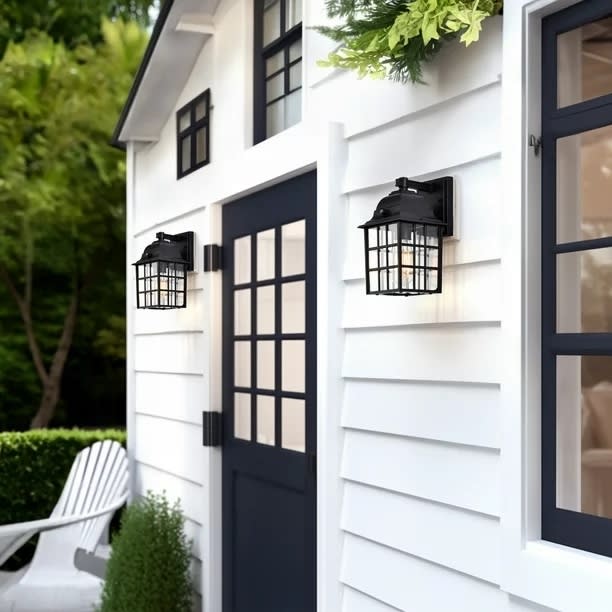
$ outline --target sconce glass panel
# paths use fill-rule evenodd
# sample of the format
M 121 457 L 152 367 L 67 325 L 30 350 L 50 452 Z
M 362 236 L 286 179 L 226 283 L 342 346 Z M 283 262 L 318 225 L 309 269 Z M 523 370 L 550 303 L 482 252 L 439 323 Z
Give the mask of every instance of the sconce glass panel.
M 137 308 L 165 309 L 176 308 L 182 308 L 186 306 L 186 264 L 173 262 L 159 261 L 150 263 L 143 263 L 136 265 L 137 284 L 138 288 L 137 295 Z
M 368 228 L 366 232 L 366 289 L 368 294 L 413 295 L 436 293 L 441 292 L 442 235 L 443 227 L 439 225 L 399 221 Z

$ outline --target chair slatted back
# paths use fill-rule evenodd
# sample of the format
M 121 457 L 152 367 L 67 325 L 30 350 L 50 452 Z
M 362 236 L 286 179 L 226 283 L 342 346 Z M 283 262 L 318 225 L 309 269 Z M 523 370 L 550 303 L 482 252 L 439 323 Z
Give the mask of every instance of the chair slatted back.
M 128 462 L 125 450 L 117 441 L 106 440 L 94 443 L 77 454 L 61 495 L 50 517 L 75 516 L 86 515 L 103 509 L 126 498 L 128 483 Z M 54 563 L 71 563 L 77 546 L 90 552 L 94 550 L 112 517 L 112 513 L 41 534 L 33 562 L 48 562 L 51 556 Z M 59 548 L 70 551 L 65 555 L 58 552 Z

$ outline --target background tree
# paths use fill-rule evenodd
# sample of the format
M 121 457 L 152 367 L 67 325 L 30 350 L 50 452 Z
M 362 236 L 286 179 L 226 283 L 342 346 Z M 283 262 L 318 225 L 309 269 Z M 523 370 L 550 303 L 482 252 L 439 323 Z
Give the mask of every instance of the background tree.
M 93 345 L 98 337 L 99 355 L 107 351 L 99 310 L 108 324 L 111 335 L 124 309 L 124 157 L 107 143 L 146 43 L 146 33 L 137 23 L 105 20 L 100 31 L 101 41 L 98 45 L 56 42 L 48 34 L 30 31 L 20 43 L 9 42 L 0 65 L 0 236 L 0 280 L 15 306 L 13 317 L 19 317 L 32 362 L 41 393 L 38 409 L 31 421 L 31 427 L 46 427 L 54 416 L 60 396 L 60 385 L 81 312 L 90 316 L 81 330 Z M 0 390 L 10 384 L 14 371 L 31 391 L 33 375 L 22 370 L 6 343 L 0 346 Z

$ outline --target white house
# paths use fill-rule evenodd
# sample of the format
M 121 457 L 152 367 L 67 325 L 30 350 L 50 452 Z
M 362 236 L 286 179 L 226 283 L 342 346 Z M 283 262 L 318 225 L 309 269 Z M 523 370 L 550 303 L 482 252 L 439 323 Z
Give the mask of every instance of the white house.
M 488 19 L 477 44 L 449 44 L 427 67 L 424 86 L 358 79 L 351 73 L 317 67 L 333 44 L 309 27 L 326 23 L 325 0 L 169 0 L 163 5 L 144 59 L 116 129 L 115 142 L 126 147 L 128 175 L 128 425 L 133 494 L 156 488 L 181 499 L 193 547 L 195 584 L 205 612 L 604 612 L 612 608 L 612 306 L 610 293 L 612 234 L 612 9 L 610 0 L 506 0 L 503 16 Z M 406 297 L 376 295 L 376 272 L 365 283 L 364 224 L 401 176 L 419 182 L 453 177 L 454 229 L 443 241 L 442 292 Z M 172 236 L 193 231 L 194 266 L 183 281 L 180 261 L 159 280 L 157 264 L 133 267 L 159 231 Z M 399 276 L 416 272 L 415 255 L 404 261 L 404 242 L 386 248 L 369 242 L 368 265 L 389 266 L 401 247 Z M 182 260 L 188 250 L 164 237 L 146 253 L 160 254 L 175 245 L 174 260 Z M 216 440 L 212 413 L 222 413 L 222 440 Z

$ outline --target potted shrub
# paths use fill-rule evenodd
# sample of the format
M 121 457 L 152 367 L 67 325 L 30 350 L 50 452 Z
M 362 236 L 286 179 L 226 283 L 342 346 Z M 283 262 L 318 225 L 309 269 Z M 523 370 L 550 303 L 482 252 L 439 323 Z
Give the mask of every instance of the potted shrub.
M 120 531 L 113 540 L 99 612 L 190 612 L 192 608 L 192 589 L 189 571 L 190 561 L 190 545 L 184 533 L 184 521 L 178 502 L 171 506 L 165 496 L 149 492 L 146 497 L 131 504 L 123 514 Z

